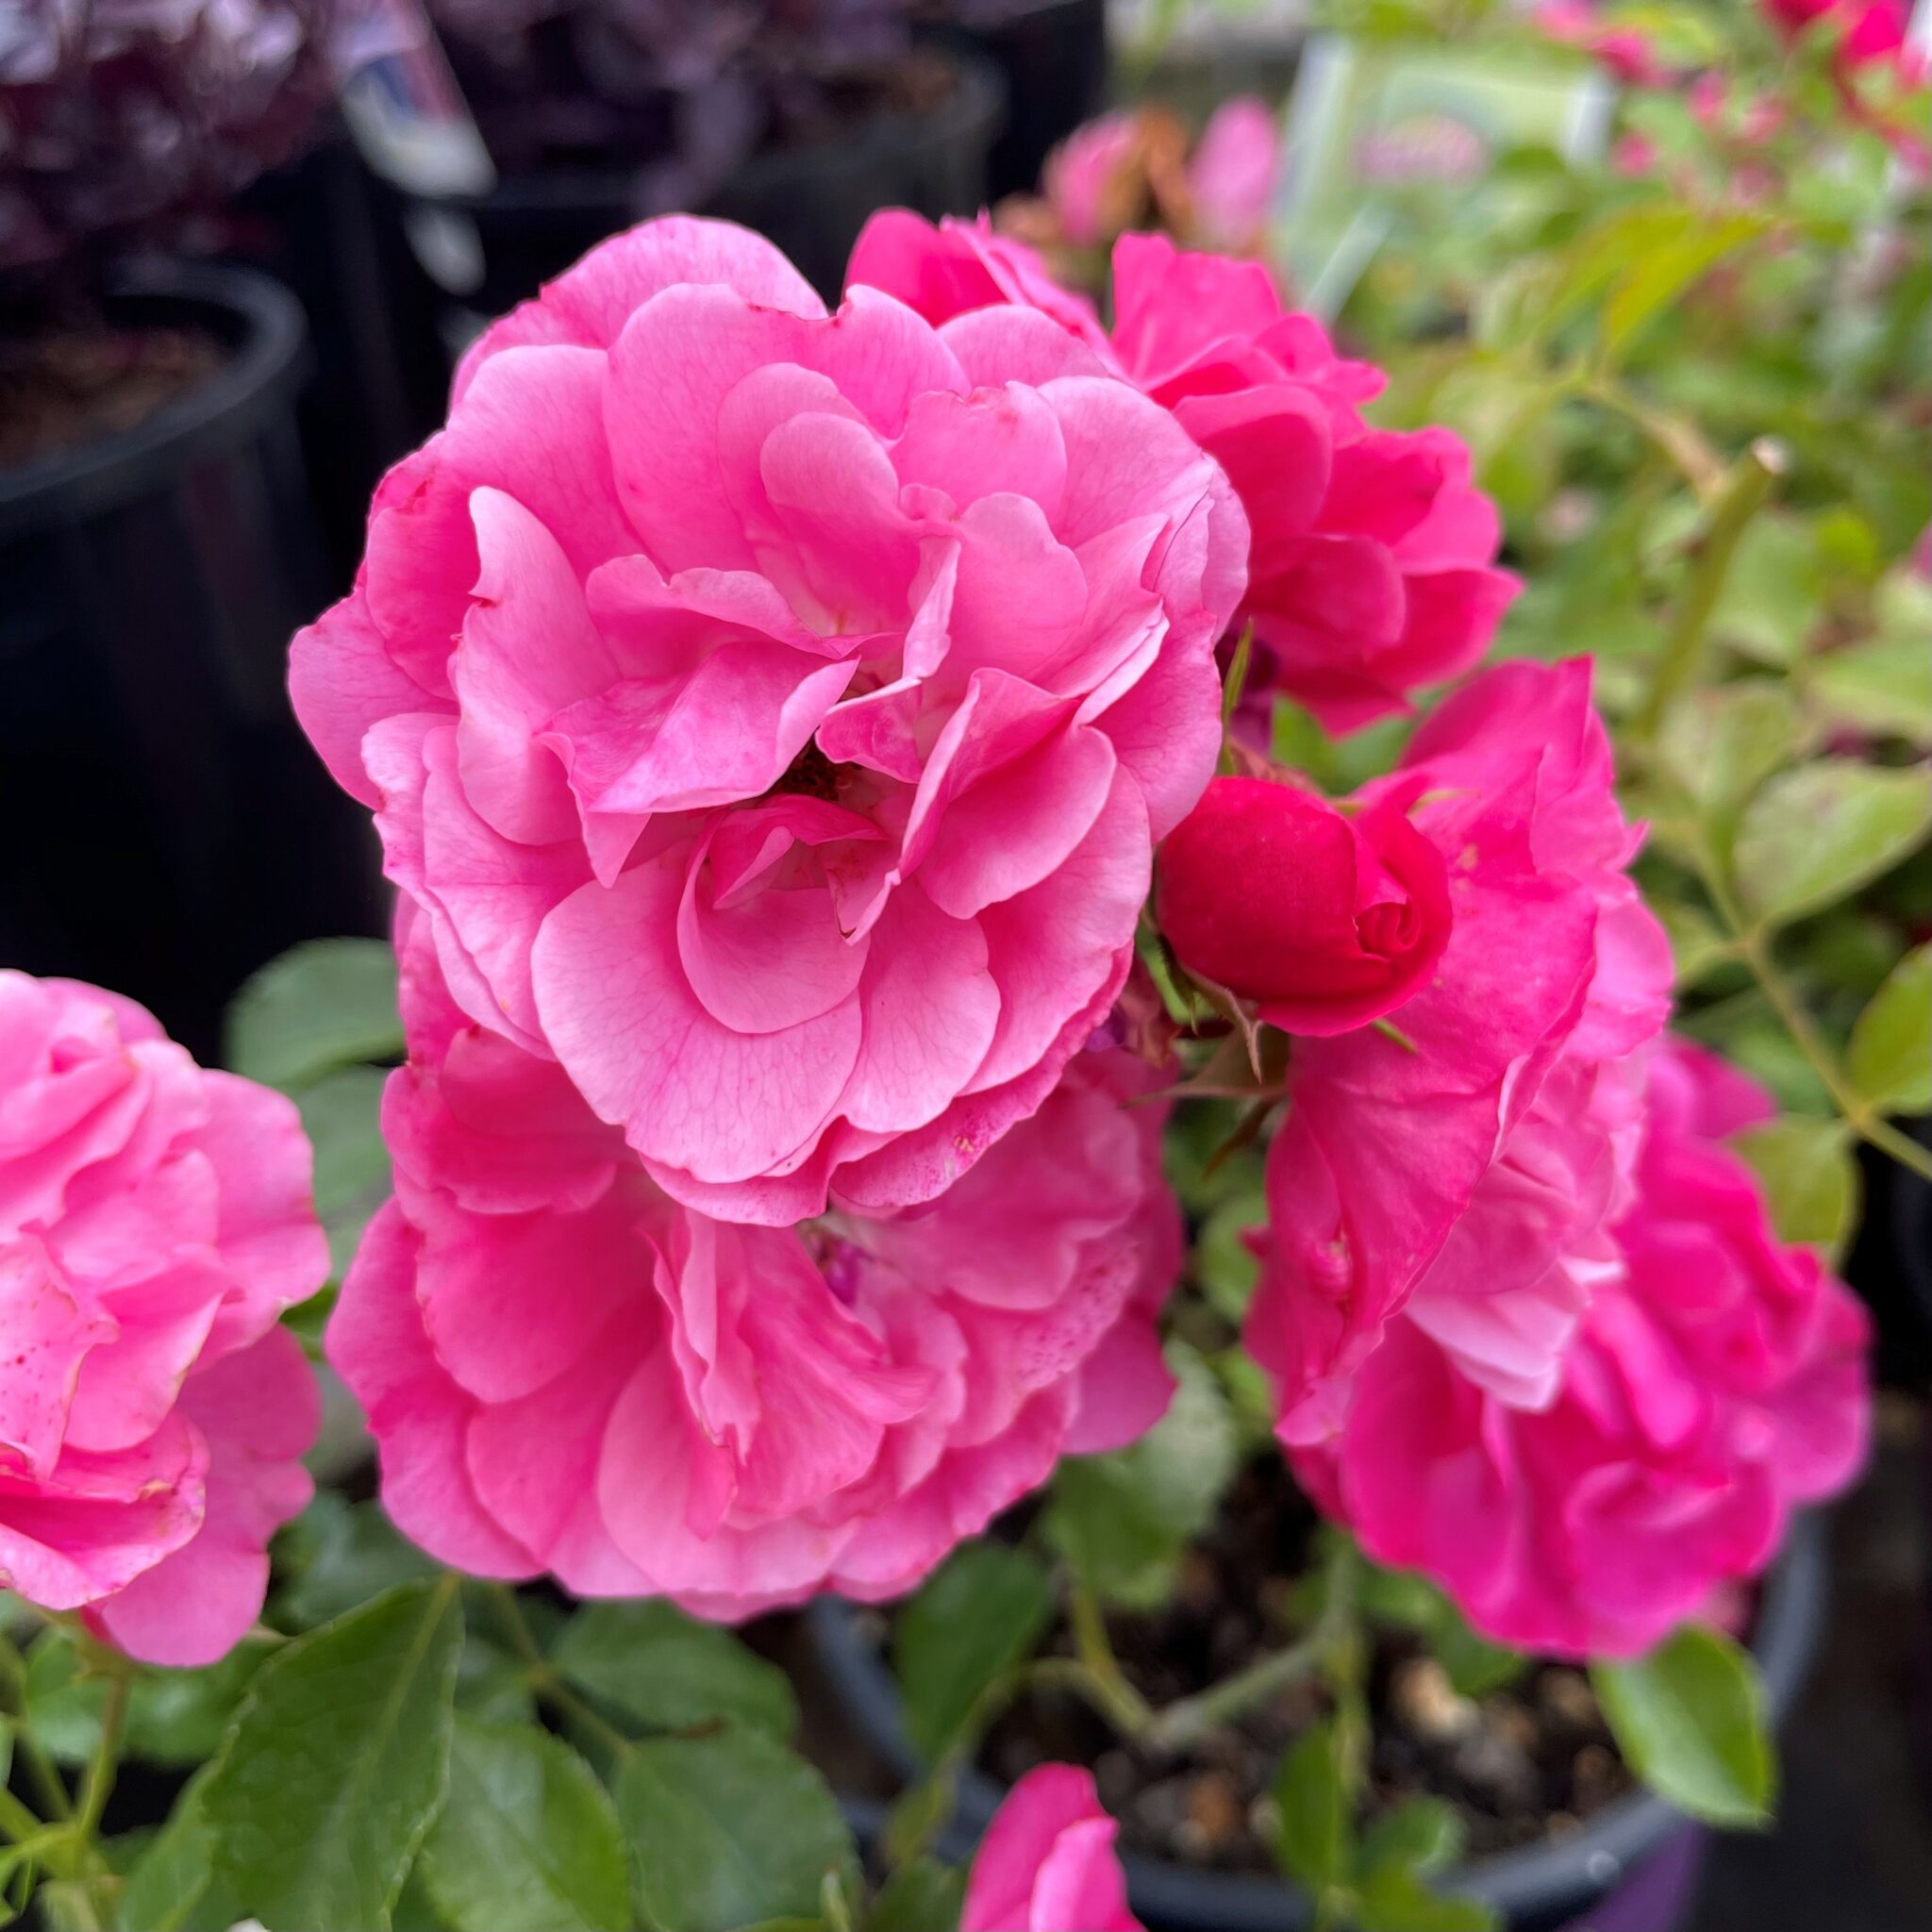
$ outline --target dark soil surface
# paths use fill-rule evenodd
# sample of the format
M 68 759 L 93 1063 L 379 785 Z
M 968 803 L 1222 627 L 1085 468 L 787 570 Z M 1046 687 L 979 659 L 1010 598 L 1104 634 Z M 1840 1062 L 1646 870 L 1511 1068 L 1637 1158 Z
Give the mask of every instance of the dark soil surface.
M 1536 1663 L 1510 1686 L 1474 1701 L 1457 1695 L 1441 1668 L 1404 1633 L 1378 1636 L 1370 1679 L 1375 1739 L 1371 1770 L 1375 1798 L 1386 1804 L 1424 1791 L 1452 1801 L 1466 1819 L 1470 1855 L 1482 1856 L 1569 1831 L 1631 1786 L 1582 1672 Z M 991 1733 L 980 1762 L 1004 1783 L 1052 1758 L 1091 1766 L 1103 1802 L 1121 1818 L 1124 1846 L 1150 1856 L 1235 1871 L 1272 1872 L 1273 1780 L 1286 1745 L 1326 1707 L 1315 1684 L 1295 1685 L 1186 1755 L 1155 1757 L 1124 1743 L 1078 1700 L 1043 1691 L 1016 1707 Z M 1156 1613 L 1112 1617 L 1110 1638 L 1126 1674 L 1158 1706 L 1195 1691 L 1279 1647 L 1292 1636 L 1291 1579 L 1305 1572 L 1314 1517 L 1276 1458 L 1260 1460 L 1237 1480 L 1213 1538 L 1191 1553 L 1172 1601 Z M 1051 1647 L 1072 1647 L 1061 1631 Z
M 210 378 L 225 358 L 213 337 L 191 329 L 117 330 L 103 328 L 59 330 L 22 339 L 0 336 L 0 473 L 134 428 L 161 408 Z

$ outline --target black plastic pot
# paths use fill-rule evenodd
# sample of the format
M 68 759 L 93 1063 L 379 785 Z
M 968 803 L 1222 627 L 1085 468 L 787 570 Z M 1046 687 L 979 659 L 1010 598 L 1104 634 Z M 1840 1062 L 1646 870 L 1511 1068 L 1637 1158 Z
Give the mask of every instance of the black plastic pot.
M 288 638 L 322 606 L 325 586 L 294 415 L 306 360 L 302 311 L 274 281 L 231 268 L 162 265 L 125 281 L 102 302 L 111 322 L 204 329 L 229 353 L 216 375 L 130 430 L 0 475 L 0 822 L 8 827 L 0 871 L 0 962 L 99 981 L 149 1004 L 175 1036 L 202 1055 L 213 1051 L 224 1002 L 247 973 L 301 937 L 383 929 L 379 874 L 364 813 L 338 792 L 296 727 L 283 687 Z
M 933 113 L 878 112 L 841 142 L 786 149 L 753 157 L 698 211 L 737 221 L 769 237 L 828 300 L 838 298 L 851 247 L 868 216 L 881 207 L 903 206 L 931 217 L 976 211 L 986 199 L 988 154 L 1005 104 L 999 75 L 982 61 L 958 60 L 956 85 Z M 481 284 L 460 291 L 462 306 L 478 315 L 495 315 L 532 295 L 598 242 L 641 219 L 637 173 L 627 167 L 554 168 L 508 178 L 487 194 L 422 200 L 421 209 L 474 227 L 481 254 Z
M 1559 1932 L 1587 1913 L 1590 1932 L 1675 1932 L 1692 1902 L 1706 1835 L 1657 1797 L 1641 1793 L 1625 1796 L 1565 1838 L 1474 1862 L 1446 1877 L 1444 1888 L 1483 1900 L 1497 1909 L 1513 1932 Z M 1124 1863 L 1132 1908 L 1155 1932 L 1306 1932 L 1312 1921 L 1307 1896 L 1274 1879 L 1195 1869 L 1129 1855 Z M 1783 1722 L 1807 1674 L 1823 1624 L 1826 1595 L 1826 1557 L 1822 1523 L 1809 1517 L 1798 1519 L 1765 1589 L 1753 1641 L 1773 1722 Z M 895 1680 L 857 1610 L 827 1597 L 811 1606 L 809 1624 L 818 1657 L 858 1731 L 902 1778 L 912 1779 L 924 1769 L 908 1738 Z M 943 1849 L 953 1858 L 967 1857 L 1005 1793 L 974 1770 L 961 1777 L 956 1817 Z M 852 1807 L 861 1829 L 880 1822 L 863 1807 Z
M 988 160 L 987 192 L 991 200 L 1036 189 L 1046 155 L 1078 125 L 1099 113 L 1106 100 L 1108 68 L 1105 0 L 939 0 L 922 31 L 935 43 L 984 58 L 998 70 L 1008 93 L 1008 119 Z

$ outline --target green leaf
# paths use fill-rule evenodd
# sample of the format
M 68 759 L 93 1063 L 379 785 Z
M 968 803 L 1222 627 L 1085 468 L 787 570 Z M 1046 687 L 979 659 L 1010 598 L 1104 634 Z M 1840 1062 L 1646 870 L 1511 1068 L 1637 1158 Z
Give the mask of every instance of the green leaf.
M 1357 1862 L 1358 1872 L 1368 1874 L 1385 1868 L 1429 1874 L 1451 1867 L 1461 1855 L 1466 1836 L 1460 1814 L 1445 1800 L 1425 1796 L 1407 1798 L 1380 1815 L 1363 1833 Z
M 1242 1322 L 1258 1275 L 1258 1262 L 1244 1236 L 1267 1224 L 1266 1194 L 1257 1187 L 1244 1190 L 1217 1203 L 1203 1224 L 1194 1250 L 1194 1272 L 1204 1292 L 1218 1312 L 1234 1326 Z
M 1764 1188 L 1774 1225 L 1781 1241 L 1836 1249 L 1850 1234 L 1856 1219 L 1859 1191 L 1858 1172 L 1843 1124 L 1836 1119 L 1789 1114 L 1740 1132 L 1731 1142 L 1751 1167 Z
M 454 1684 L 463 1636 L 456 1578 L 436 1581 L 406 1585 L 285 1646 L 260 1668 L 201 1791 L 200 1807 L 210 1839 L 212 1880 L 249 1914 L 283 1932 L 341 1932 L 343 1927 L 382 1926 L 447 1789 Z
M 1432 1892 L 1415 1872 L 1393 1866 L 1377 1872 L 1363 1881 L 1358 1892 L 1355 1922 L 1360 1932 L 1491 1932 L 1502 1923 L 1491 1907 L 1476 1900 Z
M 978 1542 L 964 1544 L 919 1591 L 896 1621 L 893 1659 L 905 1701 L 907 1727 L 914 1747 L 928 1764 L 939 1759 L 962 1733 L 984 1689 L 1030 1656 L 1051 1613 L 1051 1590 L 1045 1571 L 1031 1556 L 1006 1544 Z
M 274 1615 L 278 1624 L 310 1629 L 397 1585 L 437 1574 L 433 1561 L 398 1533 L 375 1501 L 351 1505 L 334 1491 L 323 1489 L 279 1541 L 279 1566 L 291 1576 L 275 1599 Z
M 1795 755 L 1800 740 L 1800 724 L 1794 702 L 1785 686 L 1760 678 L 1691 693 L 1674 707 L 1659 737 L 1658 753 L 1665 769 L 1707 819 L 1725 830 L 1757 789 Z
M 1735 215 L 1713 223 L 1697 216 L 1696 225 L 1641 252 L 1621 278 L 1603 313 L 1603 335 L 1607 359 L 1616 361 L 1635 337 L 1655 318 L 1735 248 L 1763 231 L 1764 220 L 1757 215 Z
M 572 1618 L 555 1647 L 551 1661 L 563 1677 L 620 1718 L 648 1728 L 680 1728 L 727 1718 L 783 1740 L 791 1734 L 797 1719 L 795 1700 L 784 1672 L 755 1654 L 728 1631 L 698 1622 L 667 1602 L 655 1600 L 594 1604 Z
M 1827 758 L 1785 773 L 1769 782 L 1746 808 L 1735 845 L 1734 861 L 1740 891 L 1748 907 L 1770 924 L 1782 924 L 1836 903 L 1907 857 L 1932 827 L 1932 769 L 1878 769 L 1849 758 Z
M 818 1920 L 825 1875 L 857 1882 L 856 1861 L 847 1827 L 830 1791 L 810 1765 L 761 1734 L 728 1726 L 708 1737 L 658 1737 L 639 1742 L 623 1765 L 615 1790 L 619 1814 L 631 1841 L 641 1906 L 652 1924 L 681 1932 L 722 1932 L 780 1919 Z
M 1674 984 L 1679 993 L 1690 989 L 1729 956 L 1729 944 L 1722 932 L 1706 914 L 1678 901 L 1654 896 L 1646 902 L 1664 928 L 1670 941 L 1674 968 Z
M 957 1932 L 964 1895 L 965 1873 L 923 1857 L 898 1868 L 879 1889 L 864 1920 L 864 1932 Z
M 1768 1821 L 1775 1779 L 1774 1749 L 1764 1721 L 1761 1690 L 1755 1664 L 1740 1646 L 1706 1625 L 1687 1624 L 1643 1657 L 1624 1662 L 1600 1661 L 1591 1667 L 1591 1682 L 1625 1762 L 1657 1792 L 1691 1817 L 1724 1826 L 1761 1826 Z
M 1922 944 L 1900 960 L 1856 1022 L 1849 1042 L 1845 1068 L 1856 1090 L 1869 1102 L 1884 1110 L 1915 1113 L 1932 1107 L 1932 944 Z
M 1050 1541 L 1077 1567 L 1101 1600 L 1124 1607 L 1150 1607 L 1170 1587 L 1173 1569 L 1188 1541 L 1208 1524 L 1235 1469 L 1240 1444 L 1236 1419 L 1222 1381 L 1191 1347 L 1174 1339 L 1165 1352 L 1177 1387 L 1167 1411 L 1151 1431 L 1129 1448 L 1108 1456 L 1069 1459 L 1057 1475 L 1042 1527 Z
M 1353 1824 L 1351 1797 L 1342 1758 L 1341 1732 L 1334 1720 L 1323 1720 L 1303 1732 L 1290 1747 L 1278 1773 L 1274 1791 L 1279 1819 L 1275 1848 L 1282 1870 L 1318 1894 L 1347 1880 L 1352 1866 Z
M 1823 590 L 1814 548 L 1805 524 L 1793 516 L 1763 511 L 1748 525 L 1739 540 L 1724 582 L 1709 620 L 1709 630 L 1759 661 L 1780 667 L 1791 665 L 1802 652 L 1817 617 Z
M 202 1794 L 208 1774 L 205 1771 L 184 1787 L 168 1820 L 135 1862 L 122 1896 L 119 1917 L 125 1932 L 198 1932 L 202 1926 L 228 1927 L 247 1915 L 239 1901 L 215 1883 L 213 1844 L 202 1808 Z
M 1810 703 L 1826 724 L 1880 739 L 1897 738 L 1919 749 L 1932 748 L 1932 658 L 1924 635 L 1886 635 L 1822 654 L 1805 664 L 1802 682 Z
M 125 1755 L 162 1767 L 192 1767 L 211 1757 L 220 1746 L 229 1717 L 270 1649 L 262 1641 L 244 1641 L 217 1664 L 193 1670 L 146 1668 L 137 1672 L 129 1693 L 125 1736 Z M 86 1761 L 96 1746 L 107 1679 L 88 1672 L 84 1657 L 68 1629 L 53 1625 L 38 1636 L 27 1654 L 25 1679 L 25 1719 L 29 1731 L 57 1759 L 73 1765 Z
M 314 1153 L 314 1206 L 329 1238 L 333 1275 L 339 1277 L 345 1272 L 367 1223 L 391 1190 L 391 1158 L 380 1129 L 380 1102 L 388 1074 L 380 1068 L 356 1065 L 326 1074 L 298 1093 L 297 1104 Z
M 339 1067 L 394 1058 L 404 1051 L 393 952 L 386 942 L 365 939 L 333 939 L 306 941 L 266 965 L 244 983 L 228 1008 L 225 1025 L 225 1061 L 232 1071 L 269 1085 L 291 1091 Z
M 629 1921 L 629 1884 L 624 1838 L 610 1800 L 587 1763 L 564 1741 L 531 1724 L 487 1724 L 458 1714 L 454 1725 L 447 1797 L 423 1845 L 418 1863 L 423 1881 L 441 1917 L 459 1932 L 608 1932 Z

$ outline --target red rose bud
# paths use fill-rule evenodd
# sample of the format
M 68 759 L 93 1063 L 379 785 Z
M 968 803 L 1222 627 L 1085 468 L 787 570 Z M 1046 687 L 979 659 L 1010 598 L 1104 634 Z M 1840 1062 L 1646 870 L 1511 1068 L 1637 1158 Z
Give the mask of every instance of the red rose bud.
M 1358 1027 L 1402 1005 L 1424 984 L 1443 952 L 1453 924 L 1445 864 L 1438 850 L 1410 824 L 1398 800 L 1389 798 L 1352 816 L 1292 786 L 1257 778 L 1220 776 L 1159 850 L 1157 908 L 1159 925 L 1188 971 L 1256 1004 L 1261 1018 L 1288 1032 L 1325 1037 Z

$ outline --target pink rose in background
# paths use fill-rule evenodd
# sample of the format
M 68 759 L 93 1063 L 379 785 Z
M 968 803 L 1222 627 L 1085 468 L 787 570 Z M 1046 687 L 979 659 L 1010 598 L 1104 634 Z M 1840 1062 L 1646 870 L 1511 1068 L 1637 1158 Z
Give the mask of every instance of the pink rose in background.
M 1453 926 L 1430 982 L 1378 1026 L 1293 1041 L 1287 1112 L 1268 1155 L 1269 1229 L 1246 1343 L 1277 1384 L 1283 1441 L 1315 1443 L 1345 1424 L 1356 1375 L 1403 1309 L 1456 1356 L 1461 1373 L 1507 1400 L 1535 1405 L 1554 1392 L 1558 1362 L 1604 1258 L 1601 1228 L 1624 1199 L 1641 1117 L 1633 1059 L 1663 1026 L 1673 972 L 1667 941 L 1624 872 L 1640 838 L 1616 808 L 1608 739 L 1591 703 L 1588 661 L 1503 664 L 1475 678 L 1426 721 L 1399 768 L 1357 795 L 1366 808 L 1398 800 L 1446 863 Z
M 85 985 L 0 970 L 0 1581 L 44 1610 L 81 1610 L 100 1636 L 141 1659 L 175 1666 L 208 1663 L 226 1654 L 258 1615 L 268 1576 L 267 1538 L 305 1506 L 312 1486 L 298 1461 L 319 1426 L 318 1392 L 298 1343 L 275 1325 L 282 1310 L 318 1291 L 328 1274 L 328 1249 L 310 1205 L 310 1153 L 291 1102 L 231 1075 L 202 1070 L 133 1002 Z
M 1065 240 L 1078 246 L 1096 246 L 1108 239 L 1107 207 L 1117 178 L 1130 166 L 1140 142 L 1138 113 L 1124 108 L 1096 118 L 1077 127 L 1047 156 L 1040 184 L 1047 202 L 1058 219 Z
M 1285 158 L 1276 113 L 1257 96 L 1238 96 L 1222 103 L 1211 115 L 1189 158 L 1186 174 L 1195 236 L 1206 248 L 1231 253 L 1251 253 L 1264 232 L 1283 172 Z
M 1048 1763 L 1037 1767 L 1013 1786 L 991 1823 L 970 1869 L 959 1932 L 1141 1932 L 1141 1923 L 1131 1914 L 1115 1842 L 1118 1826 L 1100 1806 L 1091 1773 L 1072 1765 Z
M 1357 1374 L 1354 1406 L 1340 1435 L 1293 1455 L 1295 1469 L 1327 1511 L 1350 1527 L 1377 1560 L 1424 1570 L 1450 1591 L 1476 1627 L 1499 1641 L 1574 1657 L 1640 1654 L 1731 1582 L 1757 1574 L 1776 1552 L 1792 1507 L 1840 1491 L 1861 1466 L 1869 1424 L 1868 1321 L 1858 1302 L 1810 1253 L 1777 1241 L 1753 1175 L 1719 1138 L 1773 1112 L 1768 1096 L 1712 1055 L 1674 1041 L 1650 1060 L 1647 1133 L 1630 1205 L 1618 1223 L 1589 1308 L 1561 1365 L 1560 1388 L 1541 1409 L 1512 1405 L 1484 1387 L 1416 1321 L 1398 1320 Z
M 1156 841 L 1187 812 L 1210 775 L 1220 739 L 1215 647 L 1241 594 L 1248 537 L 1226 480 L 1166 413 L 1109 375 L 1071 332 L 1024 307 L 986 308 L 938 329 L 896 299 L 860 287 L 833 317 L 771 245 L 730 225 L 673 217 L 615 238 L 484 335 L 459 369 L 448 426 L 382 483 L 356 590 L 295 641 L 291 684 L 298 714 L 341 782 L 375 808 L 389 873 L 420 909 L 454 1001 L 470 1020 L 563 1073 L 665 1191 L 734 1221 L 788 1224 L 836 1201 L 876 1212 L 936 1197 L 1042 1101 L 1121 989 Z
M 1551 39 L 1578 47 L 1594 56 L 1619 80 L 1630 86 L 1655 86 L 1665 80 L 1666 71 L 1647 34 L 1633 25 L 1621 25 L 1606 18 L 1594 0 L 1541 0 L 1532 16 L 1538 27 Z
M 1314 318 L 1287 311 L 1262 265 L 1178 251 L 1159 236 L 1125 235 L 1115 248 L 1113 361 L 1226 471 L 1253 532 L 1246 593 L 1234 623 L 1254 625 L 1257 646 L 1247 691 L 1258 702 L 1278 688 L 1308 707 L 1329 731 L 1345 731 L 1407 708 L 1409 692 L 1467 672 L 1486 650 L 1518 582 L 1493 564 L 1501 535 L 1494 505 L 1473 486 L 1468 449 L 1447 429 L 1391 432 L 1369 428 L 1357 409 L 1383 386 L 1378 370 L 1340 357 Z M 899 212 L 874 218 L 848 267 L 848 287 L 882 287 L 946 325 L 987 302 L 1024 303 L 1044 271 L 995 284 L 976 268 L 989 238 L 953 220 L 933 227 Z M 1082 306 L 1069 328 L 1091 341 L 1091 312 Z
M 787 1230 L 720 1223 L 682 1207 L 656 1186 L 619 1132 L 594 1118 L 562 1071 L 471 1021 L 449 1000 L 425 919 L 410 914 L 402 950 L 409 1064 L 390 1078 L 383 1125 L 395 1158 L 395 1196 L 372 1224 L 328 1330 L 328 1355 L 363 1405 L 381 1452 L 383 1502 L 398 1525 L 441 1559 L 479 1574 L 519 1577 L 548 1572 L 577 1595 L 669 1594 L 700 1614 L 731 1619 L 831 1589 L 870 1600 L 909 1589 L 956 1543 L 1047 1477 L 1061 1453 L 1119 1446 L 1158 1420 L 1171 1391 L 1153 1321 L 1181 1265 L 1181 1226 L 1158 1163 L 1162 1108 L 1122 1105 L 1159 1077 L 1124 1052 L 1078 1054 L 1047 1101 L 934 1205 L 888 1220 L 826 1219 Z

